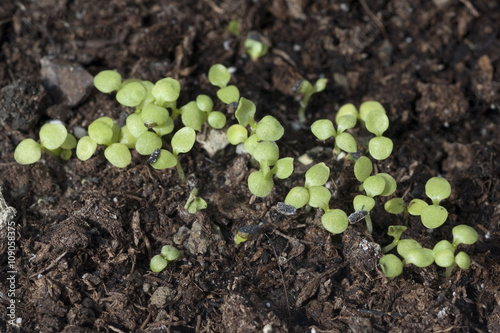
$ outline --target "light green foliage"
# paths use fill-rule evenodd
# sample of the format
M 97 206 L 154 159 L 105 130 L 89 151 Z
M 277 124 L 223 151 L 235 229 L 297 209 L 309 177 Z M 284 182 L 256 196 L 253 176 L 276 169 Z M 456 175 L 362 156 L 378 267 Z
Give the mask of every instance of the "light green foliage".
M 305 187 L 308 188 L 315 186 L 321 186 L 325 184 L 327 182 L 330 175 L 330 168 L 327 167 L 325 163 L 322 162 L 315 165 L 308 170 L 305 175 Z
M 268 115 L 261 119 L 257 124 L 256 129 L 256 133 L 259 138 L 263 140 L 277 141 L 282 137 L 284 133 L 284 129 L 277 119 Z
M 276 173 L 275 174 L 278 178 L 282 179 L 286 179 L 287 178 L 292 174 L 294 169 L 293 162 L 293 158 L 289 157 L 285 157 L 287 158 L 282 158 L 277 161 L 275 165 L 276 169 Z
M 477 231 L 473 228 L 469 226 L 465 225 L 457 225 L 459 226 L 455 226 L 452 230 L 453 238 L 453 246 L 457 247 L 460 244 L 472 245 L 473 244 L 478 240 L 478 235 Z
M 299 209 L 306 205 L 309 201 L 309 192 L 307 188 L 299 186 L 292 188 L 287 195 L 285 199 L 285 204 L 290 205 L 296 208 L 297 209 Z
M 201 111 L 206 112 L 211 112 L 213 108 L 213 104 L 214 106 L 212 99 L 207 95 L 198 95 L 196 99 L 196 102 L 197 106 Z
M 88 130 L 89 135 L 97 144 L 108 145 L 118 141 L 120 129 L 109 117 L 102 117 L 97 119 L 89 125 Z
M 369 197 L 374 197 L 381 194 L 384 190 L 386 184 L 384 178 L 378 175 L 374 176 L 371 176 L 366 179 L 363 183 L 364 189 L 366 193 Z
M 238 122 L 241 126 L 246 126 L 250 124 L 252 127 L 254 124 L 254 118 L 256 110 L 256 107 L 254 103 L 250 100 L 246 99 L 242 97 L 243 98 L 240 98 L 238 106 L 235 112 L 235 116 Z
M 226 117 L 222 112 L 218 111 L 212 111 L 209 115 L 207 120 L 210 126 L 215 129 L 221 129 L 225 126 L 226 122 Z
M 308 105 L 310 99 L 313 94 L 324 90 L 328 81 L 326 78 L 319 78 L 313 86 L 309 81 L 305 80 L 300 81 L 298 90 L 304 95 L 300 103 L 300 107 L 298 113 L 298 118 L 301 123 L 305 123 L 306 119 L 305 115 L 305 111 Z
M 469 268 L 471 264 L 471 260 L 468 254 L 462 251 L 458 253 L 455 258 L 455 262 L 461 269 L 465 269 L 464 270 Z
M 446 267 L 444 268 L 451 266 L 455 263 L 455 255 L 453 250 L 449 249 L 443 249 L 439 251 L 436 252 L 434 248 L 433 250 L 433 254 L 435 258 L 435 264 L 441 267 Z
M 369 114 L 373 111 L 377 111 L 382 110 L 385 114 L 385 110 L 384 108 L 379 102 L 375 101 L 366 101 L 361 104 L 359 110 L 359 119 L 365 122 Z
M 39 134 L 40 138 L 40 142 L 42 146 L 50 150 L 58 149 L 65 141 L 68 133 L 64 125 L 60 124 L 52 123 L 47 123 L 41 127 Z
M 246 128 L 241 125 L 237 124 L 230 126 L 226 133 L 227 135 L 228 140 L 231 144 L 236 145 L 242 143 L 246 141 L 248 137 L 248 132 Z
M 244 42 L 244 46 L 248 54 L 254 62 L 258 61 L 259 58 L 267 54 L 268 50 L 268 46 L 259 40 L 255 39 L 251 36 L 249 36 Z
M 189 213 L 193 214 L 200 210 L 205 209 L 207 208 L 207 204 L 205 200 L 199 197 L 195 197 L 189 204 L 186 204 L 185 209 L 187 209 Z
M 392 279 L 402 274 L 403 268 L 403 262 L 396 256 L 392 254 L 388 254 L 381 257 L 379 262 L 382 272 L 390 279 Z
M 256 134 L 252 134 L 244 143 L 244 149 L 251 155 L 253 155 L 254 152 L 256 147 L 260 140 L 260 139 Z
M 445 178 L 437 177 L 431 177 L 427 182 L 425 186 L 425 192 L 428 197 L 433 201 L 433 204 L 438 205 L 443 200 L 448 198 L 451 194 L 451 187 L 449 182 Z
M 144 125 L 141 115 L 137 113 L 133 113 L 128 116 L 126 120 L 126 125 L 128 129 L 128 130 L 133 136 L 137 138 L 147 131 L 147 129 Z
M 104 154 L 107 160 L 113 165 L 119 168 L 124 168 L 130 164 L 131 160 L 131 155 L 129 149 L 123 144 L 117 143 L 113 143 L 105 149 Z
M 201 131 L 202 126 L 205 121 L 207 117 L 206 112 L 202 112 L 198 107 L 196 102 L 192 101 L 180 108 L 182 122 L 185 126 L 190 127 L 197 131 Z
M 196 133 L 192 128 L 188 127 L 183 127 L 175 133 L 171 141 L 173 152 L 176 157 L 180 153 L 186 153 L 190 151 L 194 145 L 196 138 Z
M 409 214 L 416 216 L 420 216 L 423 209 L 429 205 L 424 201 L 420 199 L 414 199 L 409 202 L 408 210 Z
M 153 97 L 155 98 L 155 103 L 160 106 L 164 107 L 176 101 L 179 97 L 181 88 L 180 83 L 176 80 L 172 78 L 165 78 L 156 82 L 151 92 Z
M 372 210 L 375 205 L 375 200 L 371 197 L 363 195 L 358 195 L 354 198 L 353 202 L 353 206 L 355 211 L 358 211 L 363 210 L 369 212 Z
M 170 262 L 177 260 L 183 257 L 184 253 L 172 246 L 163 246 L 161 250 L 161 255 L 156 255 L 152 257 L 150 263 L 150 267 L 153 272 L 160 272 L 166 268 Z
M 273 179 L 270 174 L 266 174 L 262 171 L 254 171 L 249 175 L 248 180 L 248 186 L 250 191 L 255 195 L 259 197 L 264 197 L 268 195 L 271 191 L 274 185 Z
M 130 107 L 134 107 L 140 105 L 146 97 L 147 92 L 145 87 L 139 82 L 131 82 L 127 84 L 124 83 L 120 90 L 116 93 L 116 100 L 122 105 Z
M 140 154 L 143 155 L 150 155 L 157 149 L 162 147 L 162 141 L 160 137 L 155 133 L 154 132 L 146 131 L 138 138 L 137 139 L 135 146 L 136 151 Z
M 74 149 L 76 147 L 77 141 L 74 135 L 67 133 L 66 139 L 60 147 L 63 149 L 68 150 Z
M 125 144 L 129 149 L 134 149 L 136 144 L 137 138 L 131 134 L 127 126 L 125 126 L 121 128 L 121 129 L 119 137 L 119 143 Z
M 353 114 L 345 114 L 340 117 L 336 117 L 337 127 L 336 131 L 332 122 L 327 119 L 321 119 L 314 122 L 311 126 L 312 133 L 320 140 L 326 140 L 333 136 L 335 139 L 335 151 L 338 155 L 341 150 L 351 153 L 357 152 L 357 145 L 353 136 L 345 131 L 346 130 L 355 127 L 357 119 Z M 344 108 L 344 112 L 348 111 L 348 108 Z
M 359 117 L 359 114 L 355 106 L 351 103 L 347 103 L 347 104 L 342 105 L 339 109 L 336 115 L 335 121 L 340 127 L 341 122 L 339 119 L 344 116 L 348 115 L 357 118 Z M 351 128 L 354 127 L 353 125 Z
M 366 127 L 368 131 L 376 135 L 377 136 L 381 136 L 388 128 L 389 124 L 389 120 L 384 110 L 375 110 L 371 112 L 367 115 L 366 122 Z
M 277 145 L 274 141 L 262 141 L 257 143 L 257 145 L 252 155 L 259 163 L 266 163 L 270 166 L 275 165 L 279 157 L 279 149 Z
M 354 166 L 354 172 L 355 176 L 360 182 L 364 182 L 370 175 L 372 173 L 373 167 L 372 163 L 369 158 L 365 156 L 361 156 L 356 162 Z
M 382 249 L 382 253 L 386 253 L 390 251 L 395 247 L 397 246 L 400 240 L 401 235 L 407 228 L 406 226 L 402 226 L 392 225 L 394 226 L 389 226 L 387 234 L 393 237 L 393 242 L 389 244 Z
M 168 121 L 169 117 L 169 113 L 167 109 L 153 104 L 148 104 L 141 110 L 140 116 L 145 127 L 152 128 L 150 127 L 155 127 L 164 125 Z
M 230 80 L 231 76 L 229 72 L 225 66 L 221 64 L 217 64 L 210 67 L 208 75 L 209 82 L 213 85 L 214 85 L 220 88 L 226 87 L 228 83 Z
M 20 142 L 16 148 L 14 154 L 14 158 L 17 163 L 25 165 L 34 163 L 38 161 L 41 157 L 41 146 L 37 142 L 30 138 L 28 138 Z
M 329 190 L 323 186 L 313 186 L 309 188 L 308 187 L 309 193 L 309 200 L 308 204 L 312 207 L 317 208 L 322 208 L 325 212 L 329 210 L 329 203 L 331 196 L 331 194 Z
M 407 264 L 412 264 L 418 267 L 425 267 L 429 266 L 434 262 L 434 258 L 432 250 L 424 248 L 416 248 L 409 251 L 408 252 L 404 258 L 404 264 L 409 265 Z
M 109 93 L 113 91 L 116 91 L 120 89 L 122 84 L 122 79 L 121 75 L 117 72 L 112 70 L 104 70 L 97 74 L 94 78 L 94 86 L 100 91 L 104 93 Z
M 167 122 L 161 126 L 153 127 L 154 132 L 159 136 L 163 136 L 172 132 L 174 128 L 174 122 L 172 118 L 168 118 Z
M 393 147 L 393 142 L 389 138 L 381 136 L 385 132 L 390 124 L 385 110 L 379 102 L 371 101 L 363 103 L 360 108 L 360 119 L 364 121 L 368 131 L 376 135 L 376 137 L 371 139 L 369 143 L 369 152 L 375 159 L 380 160 L 386 159 L 392 153 Z
M 339 209 L 333 209 L 325 212 L 321 219 L 323 227 L 328 231 L 334 234 L 338 234 L 343 232 L 347 229 L 349 222 L 347 215 L 345 212 Z
M 389 157 L 392 152 L 393 148 L 393 144 L 392 140 L 386 137 L 380 136 L 378 137 L 372 138 L 369 142 L 369 147 L 368 147 L 370 155 L 377 160 L 383 160 Z
M 330 120 L 326 119 L 322 119 L 314 122 L 311 126 L 311 130 L 314 135 L 320 140 L 326 140 L 333 136 L 336 136 L 336 132 L 333 124 Z
M 384 204 L 384 209 L 388 212 L 392 214 L 399 214 L 403 212 L 405 208 L 405 204 L 402 198 L 394 198 L 389 200 Z
M 176 166 L 178 162 L 176 157 L 170 152 L 164 149 L 161 149 L 160 152 L 158 159 L 154 163 L 150 163 L 153 168 L 162 170 L 168 168 L 170 168 Z
M 97 143 L 91 138 L 88 136 L 84 136 L 78 141 L 76 149 L 76 154 L 79 159 L 83 161 L 85 161 L 89 159 L 94 153 L 97 147 Z
M 233 85 L 231 85 L 219 89 L 217 92 L 217 96 L 220 100 L 226 104 L 230 104 L 238 101 L 240 97 L 240 95 L 239 91 L 237 87 Z
M 448 216 L 447 209 L 439 205 L 430 205 L 424 208 L 423 208 L 420 215 L 422 223 L 426 228 L 433 229 L 440 227 L 446 220 Z
M 397 251 L 400 256 L 404 258 L 406 258 L 410 251 L 414 249 L 422 248 L 422 246 L 416 241 L 412 239 L 401 239 L 403 240 L 399 240 L 397 247 Z
M 240 35 L 240 22 L 237 20 L 231 20 L 228 25 L 227 28 L 227 29 L 230 33 L 232 36 L 237 37 Z
M 390 175 L 386 173 L 378 173 L 377 176 L 383 178 L 385 182 L 384 190 L 380 194 L 380 196 L 388 196 L 392 195 L 395 191 L 397 187 L 397 185 L 395 179 Z

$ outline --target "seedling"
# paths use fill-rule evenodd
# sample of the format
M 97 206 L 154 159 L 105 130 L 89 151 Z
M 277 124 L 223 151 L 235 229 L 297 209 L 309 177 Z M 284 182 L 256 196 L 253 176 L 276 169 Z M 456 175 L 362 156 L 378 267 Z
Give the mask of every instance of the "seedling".
M 208 75 L 209 81 L 212 85 L 219 87 L 217 95 L 220 100 L 226 104 L 230 104 L 238 101 L 240 97 L 239 91 L 237 87 L 233 85 L 228 86 L 231 76 L 228 70 L 223 64 L 217 64 L 210 67 Z
M 248 225 L 239 229 L 234 238 L 235 244 L 238 245 L 242 243 L 247 241 L 250 236 L 255 235 L 259 233 L 261 229 L 259 225 Z
M 250 57 L 254 62 L 258 61 L 259 58 L 267 54 L 268 50 L 268 46 L 262 41 L 262 38 L 258 33 L 254 32 L 250 32 L 247 38 L 244 42 L 244 46 L 247 52 Z
M 191 192 L 189 197 L 184 207 L 184 209 L 188 210 L 189 213 L 193 214 L 200 210 L 205 209 L 207 208 L 207 204 L 205 200 L 199 197 L 197 197 L 198 189 L 194 188 Z
M 426 182 L 425 189 L 426 195 L 432 200 L 432 204 L 428 205 L 425 201 L 418 199 L 411 200 L 408 211 L 411 215 L 420 216 L 422 223 L 426 228 L 433 229 L 440 227 L 446 221 L 448 214 L 446 208 L 440 205 L 441 201 L 449 197 L 451 193 L 451 187 L 449 183 L 446 179 L 439 177 L 433 177 Z
M 181 251 L 174 247 L 169 245 L 167 245 L 162 247 L 160 255 L 156 255 L 152 257 L 150 263 L 150 267 L 153 272 L 160 272 L 166 268 L 169 263 L 179 259 L 183 257 L 184 253 L 185 252 Z
M 389 120 L 383 107 L 379 102 L 373 101 L 363 102 L 360 108 L 359 118 L 365 122 L 366 128 L 367 130 L 376 136 L 369 141 L 368 149 L 371 156 L 377 160 L 382 160 L 388 158 L 393 149 L 393 144 L 392 140 L 382 135 L 388 128 L 389 124 Z
M 326 78 L 319 78 L 313 86 L 308 80 L 302 80 L 298 82 L 294 88 L 296 90 L 303 94 L 303 97 L 300 103 L 298 114 L 298 118 L 300 123 L 305 123 L 306 121 L 305 111 L 306 111 L 310 99 L 313 94 L 324 90 L 328 81 Z
M 228 25 L 227 28 L 227 29 L 230 33 L 232 36 L 237 37 L 240 35 L 240 22 L 237 20 L 231 20 Z

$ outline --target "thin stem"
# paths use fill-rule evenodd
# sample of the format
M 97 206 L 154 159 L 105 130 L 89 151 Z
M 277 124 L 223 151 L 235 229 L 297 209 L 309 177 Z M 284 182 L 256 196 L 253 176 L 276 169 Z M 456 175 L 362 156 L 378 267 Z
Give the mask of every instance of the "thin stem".
M 456 264 L 452 264 L 451 266 L 447 267 L 446 268 L 446 278 L 450 278 L 453 270 Z
M 176 157 L 177 161 L 176 167 L 178 174 L 182 181 L 183 182 L 186 184 L 188 183 L 187 179 L 183 170 L 180 164 L 178 157 L 178 155 L 174 153 L 173 155 Z
M 184 207 L 184 209 L 188 209 L 190 204 L 195 200 L 199 189 L 195 188 L 190 192 L 190 194 Z
M 365 216 L 365 218 L 367 229 L 370 234 L 372 234 L 373 228 L 373 227 L 370 215 L 369 214 Z
M 306 121 L 305 111 L 308 105 L 310 97 L 312 96 L 312 93 L 308 94 L 305 94 L 304 97 L 300 103 L 300 107 L 298 113 L 299 122 L 303 123 L 307 122 Z
M 393 240 L 393 242 L 382 248 L 382 253 L 384 253 L 384 254 L 390 251 L 395 247 L 397 246 L 397 242 L 394 242 Z

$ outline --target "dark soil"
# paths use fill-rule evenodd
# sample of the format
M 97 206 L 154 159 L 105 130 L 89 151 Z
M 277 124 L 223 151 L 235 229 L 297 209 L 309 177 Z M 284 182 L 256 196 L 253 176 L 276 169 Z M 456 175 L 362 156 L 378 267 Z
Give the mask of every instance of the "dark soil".
M 325 0 L 203 1 L 22 1 L 4 0 L 0 5 L 0 184 L 7 204 L 17 210 L 16 307 L 17 328 L 7 323 L 7 229 L 0 231 L 1 331 L 42 332 L 268 332 L 341 332 L 500 332 L 500 69 L 500 4 L 493 0 L 410 0 L 334 2 Z M 299 103 L 291 88 L 301 77 L 314 81 L 322 75 L 330 80 L 325 91 L 312 97 L 307 113 L 309 124 L 320 118 L 332 118 L 341 104 L 377 100 L 385 106 L 391 122 L 387 135 L 395 142 L 392 157 L 376 164 L 377 171 L 391 173 L 398 182 L 397 197 L 425 199 L 424 184 L 431 176 L 445 176 L 452 184 L 452 196 L 442 203 L 451 214 L 445 225 L 430 233 L 412 216 L 404 236 L 431 248 L 440 239 L 451 239 L 451 229 L 460 223 L 475 227 L 480 241 L 463 249 L 473 258 L 470 270 L 455 270 L 449 280 L 436 265 L 421 269 L 411 266 L 391 282 L 379 270 L 380 247 L 392 241 L 386 234 L 388 225 L 404 223 L 403 219 L 380 208 L 386 199 L 379 199 L 372 217 L 375 232 L 368 234 L 362 222 L 352 226 L 342 235 L 332 235 L 321 227 L 319 210 L 300 210 L 296 216 L 281 215 L 274 209 L 291 187 L 301 184 L 307 167 L 297 162 L 291 180 L 277 181 L 274 191 L 264 199 L 252 197 L 245 182 L 253 166 L 247 154 L 238 155 L 231 145 L 212 156 L 199 144 L 180 159 L 185 171 L 198 182 L 199 194 L 208 201 L 208 208 L 191 216 L 183 208 L 191 189 L 180 181 L 174 168 L 159 172 L 147 165 L 143 156 L 133 155 L 132 165 L 122 170 L 109 165 L 100 150 L 86 163 L 73 158 L 65 162 L 43 155 L 43 160 L 29 167 L 16 164 L 12 156 L 16 146 L 25 137 L 37 138 L 40 127 L 49 119 L 61 119 L 71 131 L 104 115 L 120 121 L 133 110 L 120 106 L 113 97 L 92 89 L 90 77 L 105 69 L 116 69 L 124 76 L 154 81 L 171 75 L 182 83 L 181 106 L 203 92 L 215 97 L 215 89 L 207 80 L 208 68 L 218 62 L 235 69 L 232 81 L 244 96 L 257 103 L 257 120 L 269 113 L 280 120 L 287 132 L 279 142 L 281 156 L 297 157 L 316 147 L 313 162 L 325 162 L 331 169 L 332 206 L 352 213 L 352 200 L 358 191 L 352 163 L 331 155 L 331 141 L 319 143 L 307 129 L 294 130 Z M 150 272 L 149 261 L 165 244 L 177 244 L 187 255 L 159 274 Z M 249 31 L 259 32 L 272 45 L 268 54 L 255 63 L 244 53 L 243 42 Z M 262 233 L 237 247 L 232 238 L 241 226 L 263 223 Z M 233 18 L 241 22 L 241 37 L 232 37 L 225 28 Z M 369 134 L 360 128 L 352 131 L 360 144 Z

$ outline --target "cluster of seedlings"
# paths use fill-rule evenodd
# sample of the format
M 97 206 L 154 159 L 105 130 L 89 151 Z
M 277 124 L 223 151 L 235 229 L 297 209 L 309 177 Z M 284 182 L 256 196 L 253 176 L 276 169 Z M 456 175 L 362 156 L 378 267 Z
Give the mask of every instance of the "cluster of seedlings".
M 146 163 L 159 170 L 176 167 L 181 181 L 188 182 L 177 156 L 191 151 L 196 141 L 196 134 L 205 126 L 225 131 L 229 143 L 241 146 L 260 167 L 248 176 L 248 188 L 256 197 L 267 197 L 274 187 L 274 178 L 283 179 L 290 177 L 294 170 L 294 158 L 281 156 L 277 142 L 284 134 L 284 128 L 275 117 L 268 115 L 255 120 L 256 106 L 252 101 L 241 96 L 237 87 L 229 84 L 231 75 L 225 66 L 218 64 L 211 67 L 208 74 L 209 82 L 217 88 L 216 95 L 225 107 L 235 107 L 236 124 L 226 127 L 226 114 L 214 109 L 214 102 L 209 95 L 198 95 L 195 100 L 179 107 L 177 102 L 181 92 L 180 83 L 169 76 L 156 82 L 134 79 L 123 80 L 119 73 L 109 70 L 102 71 L 94 79 L 95 88 L 104 93 L 116 92 L 116 101 L 135 110 L 127 116 L 125 125 L 121 127 L 109 117 L 98 118 L 88 126 L 88 132 L 77 138 L 68 132 L 61 122 L 51 122 L 42 126 L 39 134 L 40 142 L 25 138 L 16 148 L 14 158 L 19 164 L 33 164 L 41 158 L 42 150 L 53 156 L 68 160 L 75 148 L 77 158 L 83 161 L 90 159 L 100 145 L 104 147 L 104 157 L 114 166 L 125 169 L 131 162 L 131 149 L 144 157 Z M 388 158 L 393 150 L 393 141 L 383 135 L 389 127 L 389 119 L 383 106 L 377 101 L 366 101 L 358 109 L 352 104 L 342 105 L 335 117 L 335 124 L 329 119 L 319 119 L 309 127 L 315 137 L 326 142 L 333 140 L 333 151 L 340 157 L 344 156 L 355 161 L 353 174 L 359 182 L 359 194 L 354 197 L 352 204 L 355 213 L 348 215 L 344 210 L 330 207 L 331 191 L 325 186 L 330 178 L 330 168 L 324 163 L 315 164 L 306 172 L 303 186 L 292 187 L 277 210 L 289 216 L 304 207 L 322 209 L 321 222 L 324 228 L 334 234 L 342 233 L 352 224 L 364 219 L 369 233 L 373 230 L 372 212 L 380 197 L 390 197 L 398 188 L 395 179 L 387 173 L 373 173 L 373 164 L 369 156 L 378 161 Z M 479 236 L 472 227 L 461 225 L 453 228 L 453 241 L 442 240 L 432 249 L 426 249 L 413 239 L 400 239 L 405 226 L 390 226 L 388 234 L 395 240 L 383 249 L 384 256 L 380 260 L 380 265 L 386 277 L 393 278 L 401 274 L 403 267 L 410 264 L 425 267 L 433 263 L 445 268 L 448 277 L 455 266 L 466 269 L 470 266 L 470 259 L 465 252 L 455 253 L 459 244 L 473 244 Z M 407 204 L 400 198 L 393 198 L 385 202 L 384 207 L 388 213 L 419 216 L 423 225 L 430 230 L 444 225 L 449 213 L 440 203 L 451 195 L 451 186 L 445 178 L 435 177 L 426 182 L 425 191 L 432 204 L 416 198 Z M 299 121 L 305 121 L 305 109 L 312 94 L 324 90 L 328 80 L 321 78 L 313 85 L 307 81 L 300 81 L 295 88 L 304 95 L 299 112 Z M 181 251 L 166 245 L 160 254 L 151 259 L 151 269 L 156 272 L 163 270 L 169 262 L 178 259 Z M 192 214 L 207 207 L 206 201 L 197 196 L 199 189 L 193 188 L 184 208 Z M 367 144 L 360 145 L 349 131 L 359 124 L 372 135 Z M 237 244 L 245 242 L 251 234 L 259 233 L 259 226 L 244 226 L 234 236 Z M 251 43 L 245 43 L 254 61 L 267 52 L 254 38 Z M 394 254 L 387 253 L 395 247 L 402 260 Z M 253 55 L 253 49 L 261 50 Z

